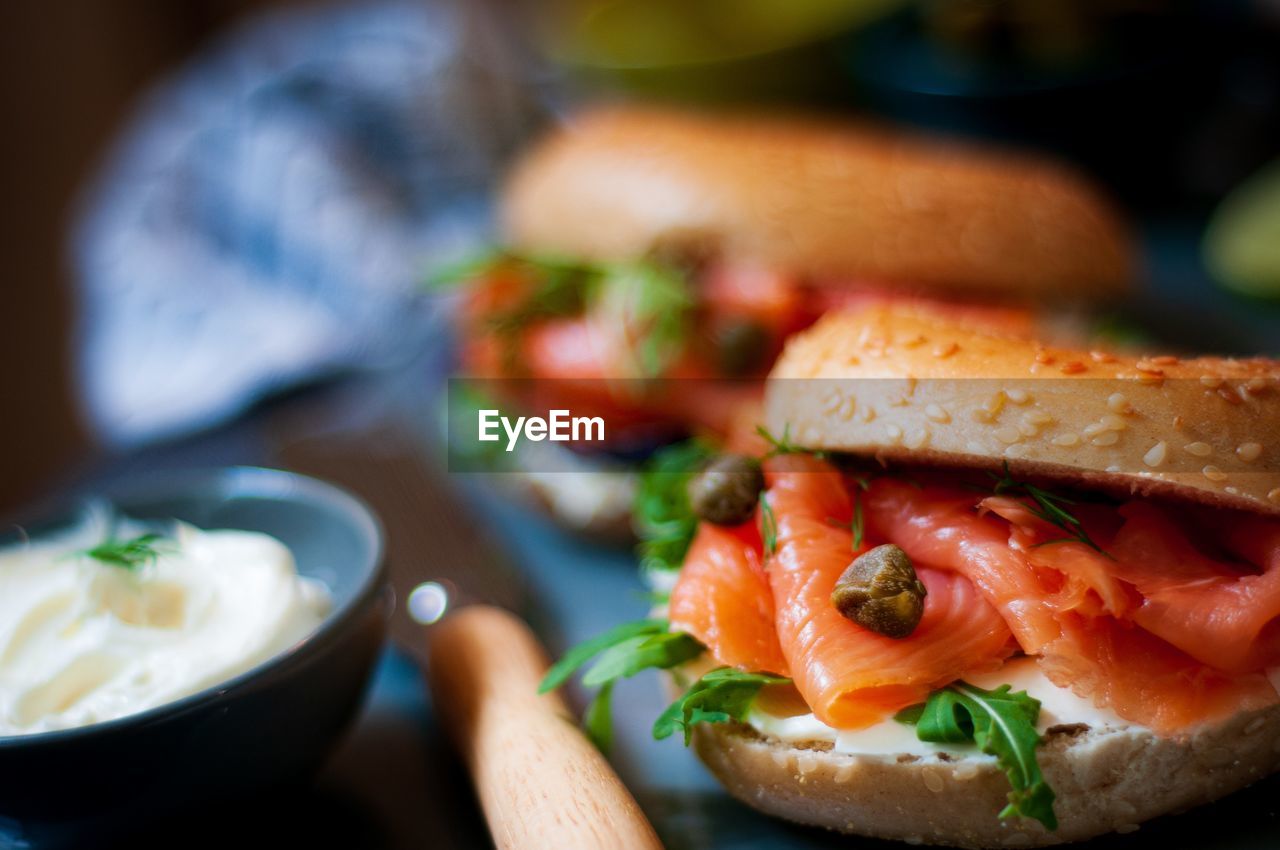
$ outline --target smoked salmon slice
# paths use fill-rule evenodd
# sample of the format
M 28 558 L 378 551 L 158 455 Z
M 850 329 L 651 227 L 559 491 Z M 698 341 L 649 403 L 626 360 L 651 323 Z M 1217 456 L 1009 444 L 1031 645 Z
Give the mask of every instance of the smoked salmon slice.
M 785 676 L 789 675 L 775 628 L 774 599 L 761 564 L 760 541 L 753 528 L 749 529 L 754 539 L 708 523 L 702 523 L 690 547 L 669 602 L 669 620 L 673 628 L 689 633 L 705 645 L 718 663 L 750 671 L 763 671 Z
M 1277 702 L 1276 692 L 1260 669 L 1259 648 L 1266 653 L 1275 609 L 1262 605 L 1246 608 L 1250 592 L 1273 605 L 1280 600 L 1267 575 L 1246 574 L 1198 553 L 1176 526 L 1153 505 L 1134 501 L 1117 510 L 1121 523 L 1102 553 L 1076 541 L 1041 545 L 1062 535 L 1039 530 L 1012 505 L 984 499 L 985 515 L 974 510 L 976 497 L 954 488 L 916 486 L 882 477 L 873 482 L 865 500 L 868 521 L 878 535 L 902 547 L 919 564 L 954 570 L 968 576 L 1002 615 L 1025 652 L 1037 656 L 1050 680 L 1157 732 L 1174 733 L 1199 723 Z M 1081 586 L 1091 587 L 1099 604 L 1082 605 Z M 1257 529 L 1236 536 L 1256 540 Z M 1278 531 L 1272 550 L 1280 546 Z
M 1224 671 L 1244 672 L 1276 665 L 1280 660 L 1280 524 L 1259 518 L 1222 517 L 1217 530 L 1249 560 L 1235 564 L 1200 552 L 1187 536 L 1184 525 L 1156 506 L 1142 502 L 1130 502 L 1118 510 L 1126 520 L 1108 551 L 1115 557 L 1114 575 L 1134 585 L 1144 599 L 1133 616 L 1135 622 L 1196 658 Z
M 777 635 L 795 685 L 819 719 L 836 728 L 849 729 L 869 726 L 896 710 L 924 699 L 931 690 L 967 675 L 996 669 L 1013 649 L 1010 633 L 1000 616 L 964 576 L 927 568 L 916 570 L 928 591 L 921 623 L 907 639 L 893 639 L 876 634 L 844 618 L 829 601 L 835 583 L 855 555 L 850 528 L 853 508 L 841 474 L 831 465 L 809 456 L 789 455 L 766 461 L 767 497 L 776 525 L 776 552 L 765 560 L 776 609 Z M 866 539 L 862 551 L 878 542 Z

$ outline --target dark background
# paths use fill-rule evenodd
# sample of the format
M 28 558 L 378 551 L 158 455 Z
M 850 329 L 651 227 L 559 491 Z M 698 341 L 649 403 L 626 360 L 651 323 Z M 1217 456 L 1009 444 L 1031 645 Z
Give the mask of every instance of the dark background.
M 857 110 L 894 123 L 1051 151 L 1100 178 L 1136 220 L 1148 259 L 1144 311 L 1170 330 L 1167 339 L 1204 350 L 1279 351 L 1280 301 L 1249 303 L 1215 286 L 1200 267 L 1199 236 L 1218 200 L 1265 163 L 1280 154 L 1280 5 L 1266 0 L 1023 0 L 919 0 L 902 13 L 866 26 L 827 22 L 792 43 L 756 43 L 785 29 L 773 18 L 735 30 L 723 2 L 690 4 L 675 0 L 629 0 L 609 4 L 626 12 L 607 28 L 584 35 L 551 10 L 589 7 L 598 0 L 518 0 L 509 4 L 466 0 L 468 55 L 478 67 L 505 67 L 522 100 L 551 113 L 585 95 L 628 93 L 696 101 L 767 102 Z M 0 319 L 0 514 L 55 484 L 94 450 L 74 403 L 71 349 L 76 318 L 66 252 L 67 230 L 81 188 L 97 169 L 145 89 L 244 18 L 284 6 L 321 6 L 320 0 L 7 0 L 0 9 L 0 53 L 5 131 L 2 136 L 4 273 Z M 489 142 L 510 104 L 489 87 L 489 99 L 472 92 L 462 100 Z M 501 36 L 548 31 L 554 60 L 535 69 L 523 65 L 525 52 Z M 714 51 L 737 39 L 750 41 L 757 53 L 725 59 Z M 692 46 L 717 60 L 691 65 L 668 61 Z M 646 19 L 666 40 L 618 39 L 618 33 L 641 31 Z M 540 27 L 526 26 L 516 15 L 532 11 Z M 1030 19 L 1005 14 L 1010 10 L 1038 10 Z
M 65 233 L 80 185 L 92 173 L 144 87 L 237 20 L 256 10 L 299 3 L 295 0 L 6 0 L 0 12 L 0 110 L 6 127 L 0 147 L 3 194 L 2 233 L 5 264 L 0 305 L 0 513 L 31 497 L 51 478 L 90 451 L 89 437 L 77 420 L 70 374 L 70 335 L 74 315 L 65 257 Z

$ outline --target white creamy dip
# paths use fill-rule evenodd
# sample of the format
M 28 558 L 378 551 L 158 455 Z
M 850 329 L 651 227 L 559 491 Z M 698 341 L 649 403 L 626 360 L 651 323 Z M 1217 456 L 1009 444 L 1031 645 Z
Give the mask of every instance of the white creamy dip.
M 830 742 L 835 752 L 890 756 L 909 754 L 923 756 L 939 752 L 966 749 L 964 745 L 927 743 L 919 740 L 914 727 L 899 723 L 891 718 L 861 730 L 845 731 L 835 729 L 821 722 L 811 713 L 789 717 L 774 716 L 756 705 L 751 708 L 746 719 L 749 724 L 764 734 L 789 743 L 812 741 Z M 995 672 L 966 678 L 973 684 L 984 689 L 993 689 L 1008 683 L 1014 691 L 1024 691 L 1041 702 L 1038 729 L 1042 732 L 1053 725 L 1083 723 L 1095 729 L 1133 727 L 1137 725 L 1124 720 L 1108 709 L 1101 709 L 1067 689 L 1059 687 L 1048 680 L 1032 658 L 1018 658 L 1007 662 Z M 970 744 L 967 748 L 981 756 Z
M 133 568 L 109 565 L 82 553 L 108 538 L 105 517 L 95 515 L 67 533 L 0 549 L 0 735 L 16 735 L 88 725 L 153 708 L 225 681 L 272 657 L 312 633 L 330 607 L 330 594 L 322 582 L 300 576 L 288 547 L 266 534 L 229 530 L 204 531 L 178 523 L 173 536 L 156 541 L 157 558 Z M 144 529 L 117 529 L 114 539 L 129 539 Z

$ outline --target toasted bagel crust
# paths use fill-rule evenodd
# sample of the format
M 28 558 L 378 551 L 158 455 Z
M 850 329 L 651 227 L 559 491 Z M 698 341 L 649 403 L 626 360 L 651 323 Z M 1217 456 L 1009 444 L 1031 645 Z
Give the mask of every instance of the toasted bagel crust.
M 1120 493 L 1176 495 L 1219 506 L 1280 514 L 1280 362 L 1264 359 L 1134 357 L 1048 346 L 1023 337 L 959 323 L 908 308 L 885 307 L 828 316 L 791 339 L 770 376 L 766 391 L 766 422 L 776 435 L 788 430 L 791 441 L 805 448 L 869 454 L 887 459 L 997 469 L 1006 461 L 1016 475 L 1040 475 Z
M 602 260 L 632 259 L 660 247 L 694 247 L 797 275 L 963 295 L 1049 300 L 1115 297 L 1126 292 L 1134 273 L 1135 249 L 1121 217 L 1091 184 L 1056 163 L 921 139 L 870 127 L 791 118 L 752 116 L 699 116 L 673 111 L 635 107 L 600 109 L 582 114 L 538 145 L 515 166 L 500 210 L 506 237 L 514 247 Z
M 745 725 L 698 726 L 694 739 L 697 754 L 735 797 L 758 810 L 793 821 L 858 835 L 970 848 L 1049 846 L 1115 831 L 1130 832 L 1147 819 L 1210 802 L 1280 769 L 1280 706 L 1240 715 L 1182 739 L 1160 738 L 1141 728 L 1093 729 L 1049 734 L 1037 752 L 1038 761 L 1057 797 L 1055 808 L 1060 828 L 1051 833 L 1036 821 L 997 818 L 1009 790 L 1008 781 L 993 761 L 971 752 L 924 756 L 891 756 L 836 753 L 817 744 L 797 746 L 765 737 Z

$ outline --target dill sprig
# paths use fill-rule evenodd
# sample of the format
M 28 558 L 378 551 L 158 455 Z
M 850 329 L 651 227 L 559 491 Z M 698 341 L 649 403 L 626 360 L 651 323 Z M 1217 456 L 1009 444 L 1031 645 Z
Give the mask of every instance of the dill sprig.
M 777 536 L 778 532 L 776 518 L 766 496 L 766 491 L 761 491 L 759 498 L 759 502 L 761 513 L 761 533 L 766 553 L 771 556 L 776 554 L 778 543 Z
M 1086 532 L 1080 520 L 1063 506 L 1078 504 L 1073 500 L 1028 483 L 1018 481 L 1011 476 L 1008 461 L 1004 462 L 1002 475 L 987 473 L 996 482 L 993 489 L 994 495 L 1011 495 L 1030 499 L 1035 504 L 1026 506 L 1032 514 L 1066 532 L 1066 537 L 1040 542 L 1037 546 L 1066 542 L 1079 542 L 1102 554 L 1107 554 Z
M 163 539 L 158 533 L 147 533 L 127 540 L 109 539 L 90 549 L 84 550 L 82 554 L 107 565 L 132 571 L 155 563 L 164 548 L 155 545 Z
M 604 263 L 590 262 L 549 254 L 491 250 L 438 269 L 428 277 L 427 285 L 433 289 L 455 288 L 500 269 L 510 269 L 527 277 L 531 284 L 527 293 L 486 318 L 485 324 L 505 341 L 507 366 L 517 372 L 523 367 L 517 342 L 522 331 L 539 322 L 600 310 L 607 326 L 627 329 L 626 343 L 641 378 L 659 377 L 686 347 L 696 301 L 684 270 L 654 259 Z
M 787 423 L 784 427 L 781 437 L 775 437 L 764 425 L 757 425 L 755 430 L 756 434 L 766 441 L 770 448 L 764 455 L 765 460 L 780 455 L 808 453 L 819 459 L 826 459 L 825 451 L 807 449 L 792 442 L 790 436 L 790 423 Z

